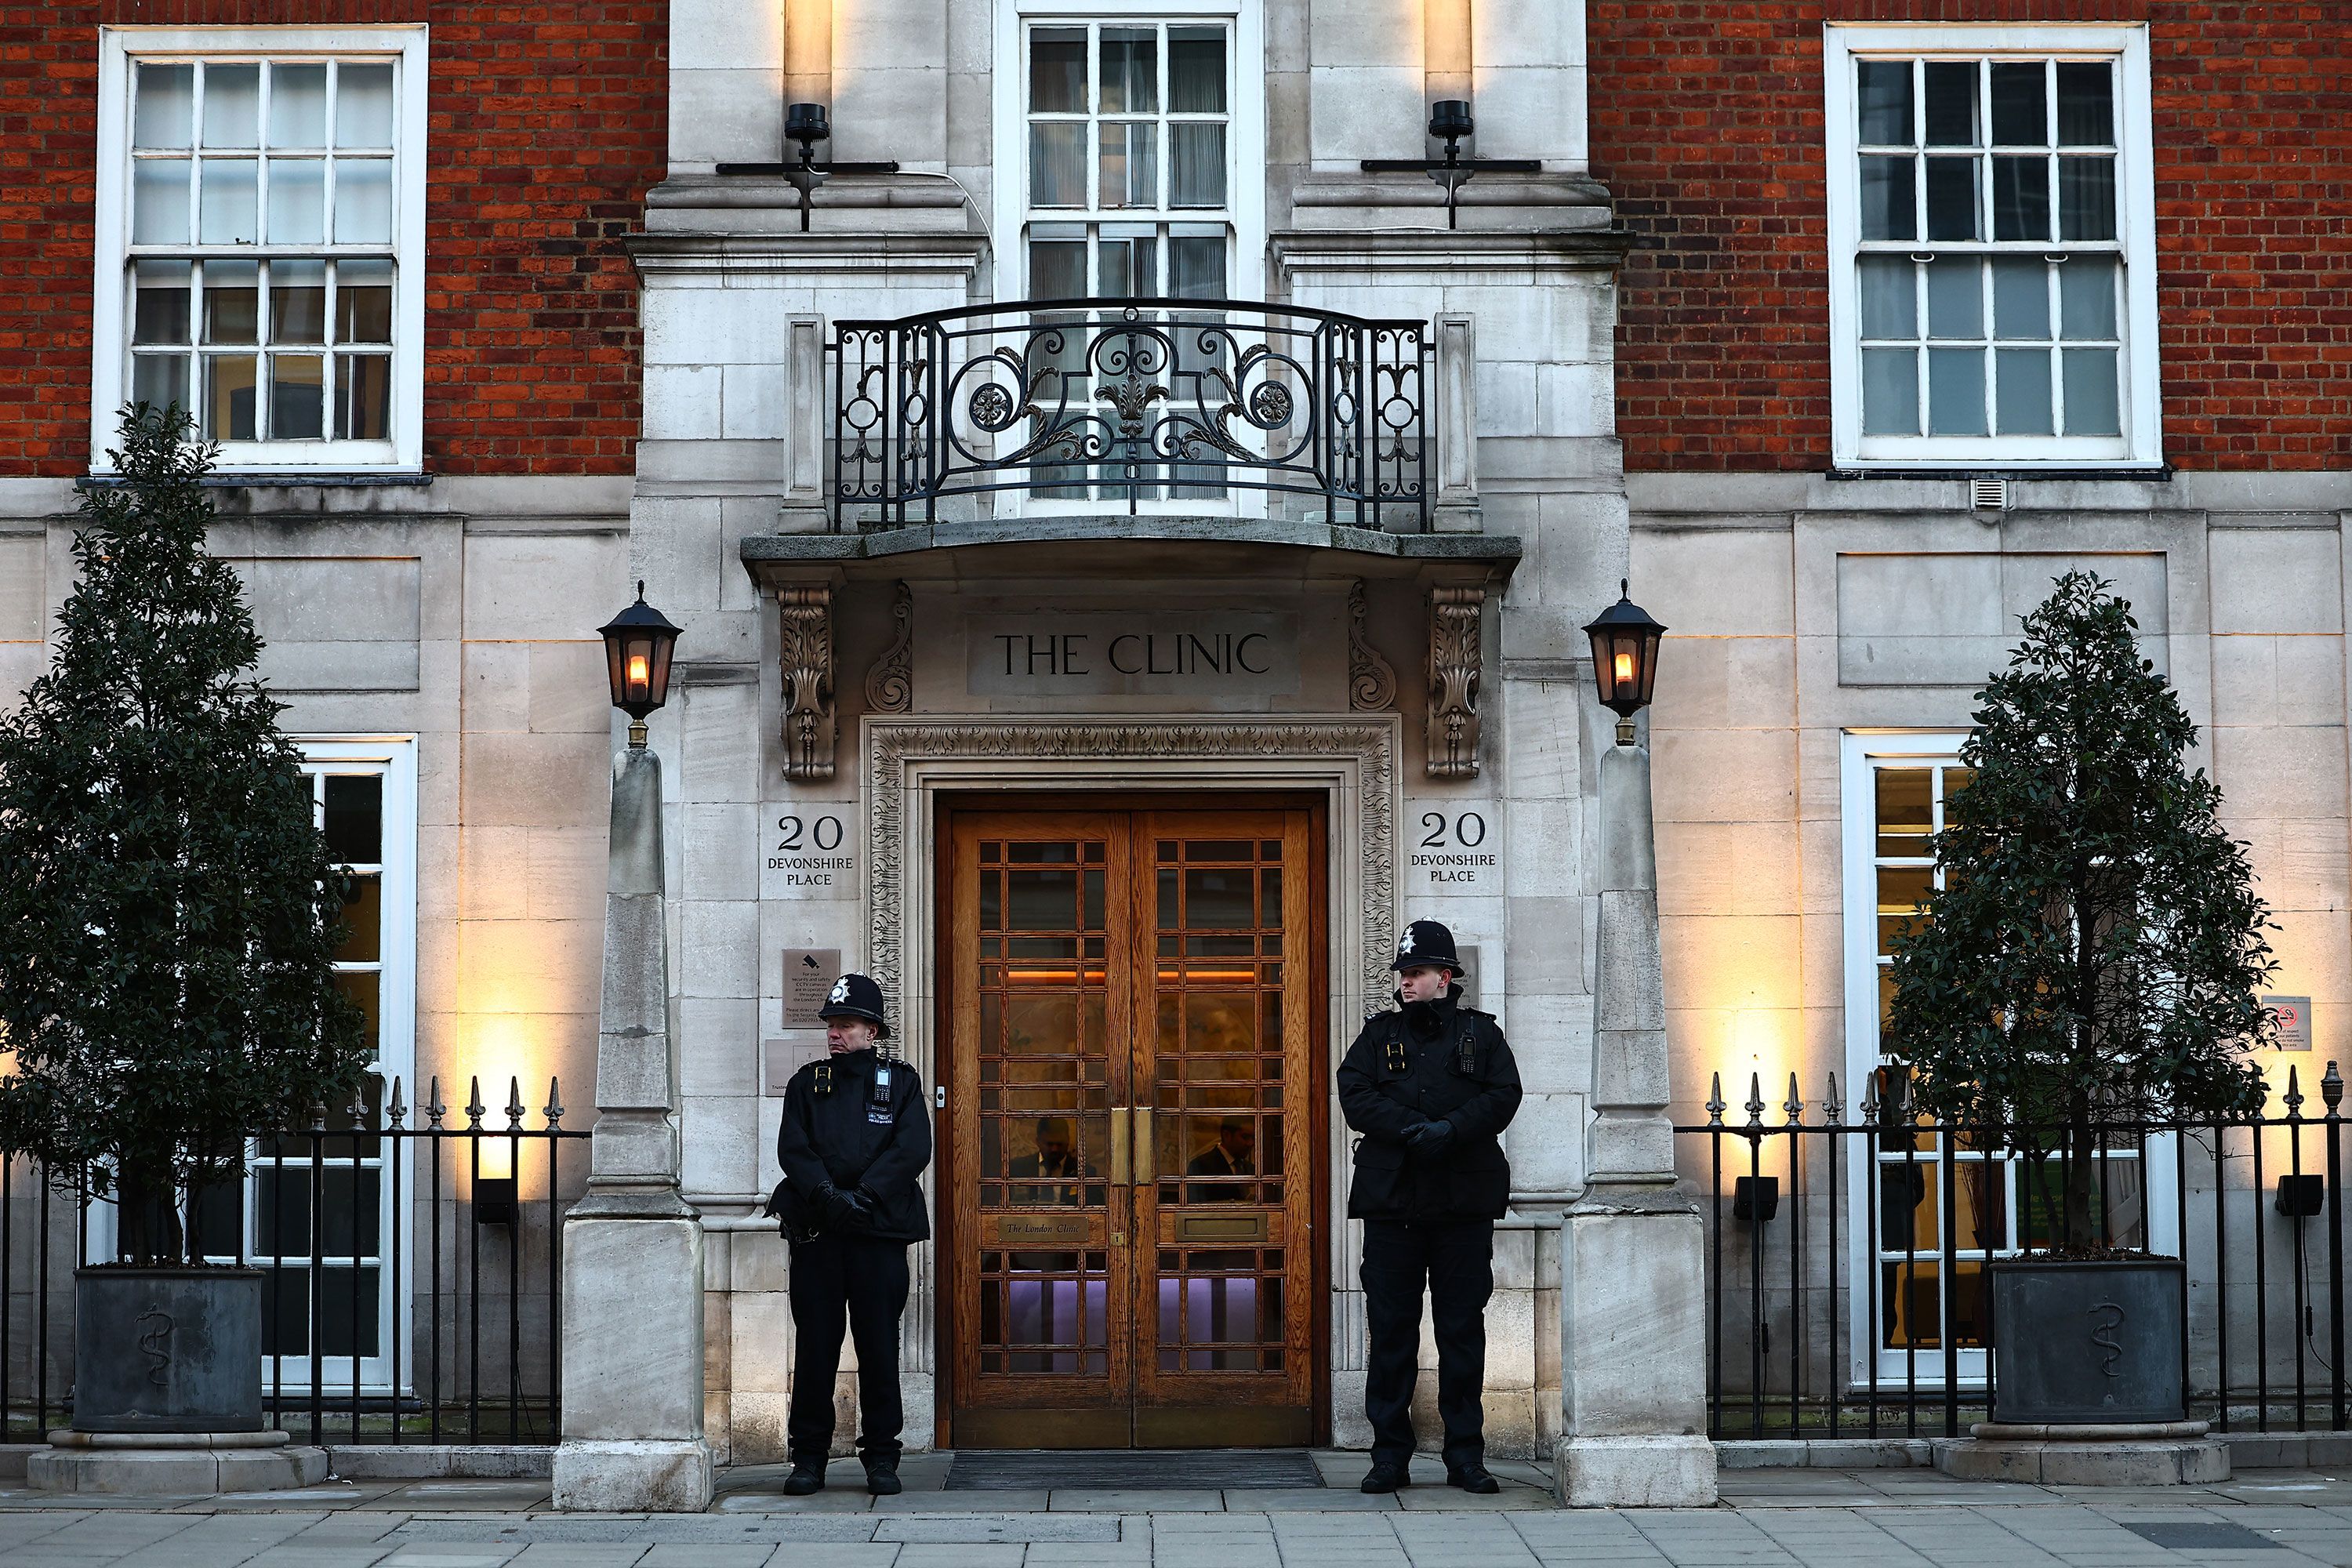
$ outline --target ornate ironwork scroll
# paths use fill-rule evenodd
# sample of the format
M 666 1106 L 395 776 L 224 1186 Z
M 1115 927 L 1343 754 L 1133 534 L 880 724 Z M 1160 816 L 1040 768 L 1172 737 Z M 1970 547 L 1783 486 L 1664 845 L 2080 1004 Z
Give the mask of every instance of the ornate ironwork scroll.
M 896 584 L 892 613 L 894 626 L 893 639 L 867 672 L 865 689 L 867 710 L 879 713 L 903 713 L 910 710 L 912 691 L 911 646 L 912 638 L 913 600 L 910 586 L 902 579 Z
M 780 608 L 781 663 L 784 712 L 782 739 L 785 749 L 785 777 L 796 781 L 826 781 L 834 776 L 836 730 L 831 585 L 786 585 L 776 590 Z
M 1378 711 L 1391 709 L 1397 693 L 1393 668 L 1369 639 L 1367 625 L 1367 592 L 1363 579 L 1353 580 L 1349 594 L 1349 697 L 1351 709 L 1360 711 Z
M 1478 770 L 1479 719 L 1476 706 L 1483 663 L 1483 607 L 1486 592 L 1485 586 L 1436 586 L 1431 593 L 1428 665 L 1429 691 L 1426 721 L 1426 773 L 1434 778 L 1475 778 Z
M 1137 510 L 1143 503 L 1222 503 L 1247 489 L 1319 498 L 1326 520 L 1359 528 L 1427 530 L 1431 505 L 1433 343 L 1426 324 L 1244 301 L 1152 300 L 1034 301 L 971 307 L 891 321 L 841 321 L 835 337 L 834 497 L 837 526 L 894 526 L 934 520 L 944 498 L 1022 490 L 1048 500 L 1106 502 Z

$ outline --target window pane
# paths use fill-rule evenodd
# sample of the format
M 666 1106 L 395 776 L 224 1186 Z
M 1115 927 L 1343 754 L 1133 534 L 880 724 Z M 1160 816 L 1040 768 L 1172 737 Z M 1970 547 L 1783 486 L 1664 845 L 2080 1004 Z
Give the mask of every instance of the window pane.
M 204 436 L 216 440 L 250 440 L 255 438 L 257 360 L 249 354 L 207 356 Z
M 390 148 L 394 139 L 393 64 L 387 63 L 343 64 L 339 67 L 336 87 L 336 146 L 343 148 Z
M 1859 262 L 1861 333 L 1865 339 L 1909 339 L 1917 336 L 1916 289 L 1914 265 L 1906 257 L 1864 256 Z
M 1980 350 L 1971 349 L 1932 349 L 1928 351 L 1929 434 L 1937 436 L 1981 436 L 1987 434 L 1985 402 L 1985 355 Z
M 314 245 L 324 240 L 324 161 L 320 159 L 270 159 L 268 234 L 273 245 Z
M 2063 157 L 2059 160 L 2061 238 L 2066 240 L 2109 240 L 2116 237 L 2116 207 L 2115 164 L 2112 157 Z
M 203 92 L 203 142 L 207 147 L 249 148 L 257 145 L 258 65 L 209 64 L 205 70 Z
M 2120 434 L 2119 407 L 2116 374 L 2117 353 L 2113 349 L 2068 349 L 2063 350 L 2063 374 L 2066 432 L 2069 436 L 2116 436 Z
M 283 344 L 323 344 L 326 313 L 325 265 L 322 261 L 304 259 L 279 259 L 269 264 L 269 342 Z
M 1938 259 L 1927 264 L 1928 337 L 1939 339 L 1979 339 L 1983 337 L 1982 281 L 1981 262 L 1973 257 Z
M 323 827 L 330 858 L 341 865 L 381 863 L 383 779 L 375 774 L 328 774 L 323 781 Z
M 1030 110 L 1034 112 L 1081 112 L 1085 111 L 1086 37 L 1085 28 L 1059 27 L 1037 27 L 1030 33 Z
M 2048 129 L 2046 111 L 2046 74 L 2043 61 L 2025 63 L 1996 62 L 1990 66 L 1992 142 L 1998 145 L 2045 146 Z
M 1858 61 L 1859 142 L 1864 145 L 1910 145 L 1914 143 L 1912 99 L 1913 68 L 1910 60 L 1866 60 Z
M 137 68 L 133 145 L 139 148 L 185 148 L 190 147 L 194 98 L 194 68 L 189 65 L 141 64 Z
M 1975 240 L 1981 237 L 1978 208 L 1978 160 L 1974 158 L 1932 158 L 1927 161 L 1927 237 L 1932 240 Z
M 1978 66 L 1974 61 L 1954 62 L 1931 61 L 1925 65 L 1926 142 L 1931 146 L 1977 146 L 1979 142 L 1978 127 Z
M 2046 157 L 1998 157 L 1993 158 L 1994 237 L 1998 240 L 2044 240 L 2050 237 L 2048 191 L 2048 163 Z
M 1225 237 L 1221 235 L 1177 235 L 1170 240 L 1169 295 L 1182 299 L 1219 299 L 1225 296 Z
M 1033 206 L 1083 208 L 1087 205 L 1086 170 L 1086 125 L 1082 122 L 1034 123 L 1030 130 L 1030 202 Z
M 1029 297 L 1034 299 L 1077 299 L 1086 297 L 1086 243 L 1077 239 L 1032 239 L 1029 248 Z
M 188 237 L 190 163 L 184 160 L 142 160 L 133 164 L 133 206 L 132 240 L 134 244 L 184 244 Z
M 1864 377 L 1864 434 L 1882 436 L 1915 436 L 1918 434 L 1916 352 L 1907 349 L 1864 349 L 1862 353 Z
M 336 338 L 339 342 L 390 342 L 394 268 L 389 261 L 353 260 L 338 263 L 336 270 L 337 322 Z
M 1099 127 L 1100 157 L 1098 203 L 1104 208 L 1152 207 L 1158 205 L 1157 124 L 1148 123 L 1106 123 Z
M 2005 339 L 2046 339 L 2050 336 L 2047 264 L 2038 259 L 2005 258 L 1992 261 L 1995 336 Z
M 2073 340 L 2116 338 L 2116 264 L 2107 258 L 2076 257 L 2060 268 L 2061 335 Z
M 206 244 L 253 243 L 257 237 L 257 163 L 247 159 L 227 160 L 209 159 L 203 162 L 199 240 Z
M 334 437 L 340 439 L 388 439 L 390 356 L 337 354 Z
M 1173 123 L 1170 128 L 1171 163 L 1169 205 L 1181 208 L 1220 208 L 1225 205 L 1225 126 L 1223 122 Z
M 338 244 L 388 243 L 392 237 L 392 165 L 390 160 L 338 160 L 336 166 L 334 238 Z
M 2058 142 L 2063 146 L 2103 146 L 2115 144 L 2113 123 L 2112 71 L 2107 62 L 2059 62 L 2056 67 Z
M 326 66 L 322 64 L 279 64 L 271 68 L 268 143 L 273 147 L 322 148 L 326 142 Z
M 1931 771 L 1924 768 L 1882 768 L 1874 771 L 1877 856 L 1891 858 L 1926 858 L 1929 853 L 1926 840 L 1932 829 Z
M 1158 35 L 1155 27 L 1105 26 L 1101 29 L 1098 68 L 1099 113 L 1153 112 L 1158 111 Z
M 145 403 L 159 408 L 173 405 L 185 408 L 190 405 L 187 386 L 188 356 L 176 354 L 140 354 L 133 357 L 131 398 L 133 402 Z
M 1224 29 L 1219 26 L 1175 26 L 1169 28 L 1169 110 L 1178 113 L 1222 113 L 1226 110 Z
M 182 344 L 189 342 L 191 268 L 187 261 L 145 260 L 134 266 L 133 342 Z
M 1861 231 L 1863 239 L 1916 239 L 1916 160 L 1909 157 L 1866 156 L 1860 159 Z
M 1148 235 L 1113 237 L 1106 233 L 1097 241 L 1097 295 L 1109 298 L 1144 297 L 1158 293 L 1155 238 Z
M 270 391 L 269 436 L 271 439 L 319 439 L 323 431 L 324 359 L 316 355 L 273 354 L 270 358 Z
M 257 342 L 258 309 L 258 267 L 253 262 L 209 261 L 204 267 L 205 318 L 203 342 L 211 344 L 249 344 Z
M 2000 434 L 2048 436 L 2053 433 L 2051 389 L 2050 357 L 2047 351 L 2002 349 L 1996 352 L 1997 421 Z

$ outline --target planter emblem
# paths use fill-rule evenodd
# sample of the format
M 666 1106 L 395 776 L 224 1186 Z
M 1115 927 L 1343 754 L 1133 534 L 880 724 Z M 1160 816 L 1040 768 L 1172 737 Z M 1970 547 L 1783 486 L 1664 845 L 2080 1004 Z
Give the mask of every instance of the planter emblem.
M 172 1361 L 168 1347 L 171 1336 L 176 1325 L 173 1317 L 161 1310 L 150 1310 L 137 1321 L 145 1331 L 138 1340 L 138 1349 L 152 1362 L 148 1376 L 150 1384 L 158 1388 L 165 1387 Z
M 2113 1336 L 2113 1331 L 2126 1321 L 2126 1314 L 2120 1305 L 2111 1300 L 2096 1303 L 2092 1310 L 2094 1313 L 2113 1314 L 2095 1328 L 2090 1336 L 2091 1342 L 2105 1352 L 2101 1369 L 2105 1375 L 2112 1379 L 2118 1376 L 2116 1366 L 2123 1353 L 2123 1344 Z

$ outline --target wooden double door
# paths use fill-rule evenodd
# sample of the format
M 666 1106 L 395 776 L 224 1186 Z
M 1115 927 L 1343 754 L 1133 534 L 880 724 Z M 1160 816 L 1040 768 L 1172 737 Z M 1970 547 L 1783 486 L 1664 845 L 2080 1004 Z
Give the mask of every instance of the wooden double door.
M 1160 1447 L 1299 1445 L 1316 1438 L 1322 1277 L 1315 1150 L 1322 1134 L 1321 850 L 1318 813 L 1279 805 L 1261 809 L 976 810 L 953 813 L 943 837 L 946 1132 L 942 1195 L 943 1364 L 951 1369 L 945 1437 L 957 1447 Z

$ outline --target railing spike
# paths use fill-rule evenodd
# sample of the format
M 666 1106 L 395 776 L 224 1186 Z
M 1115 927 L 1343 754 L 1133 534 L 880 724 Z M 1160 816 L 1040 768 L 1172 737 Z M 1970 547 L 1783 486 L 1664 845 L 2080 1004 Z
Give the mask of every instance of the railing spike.
M 509 1100 L 505 1109 L 509 1131 L 520 1130 L 526 1110 L 520 1097 L 519 1077 L 510 1076 Z
M 1719 1070 L 1711 1073 L 1711 1090 L 1706 1105 L 1709 1125 L 1717 1126 L 1722 1125 L 1723 1113 L 1727 1107 L 1723 1095 Z
M 431 1076 L 429 1082 L 429 1100 L 423 1110 L 429 1120 L 428 1126 L 431 1130 L 438 1130 L 446 1112 L 446 1108 L 439 1093 L 437 1074 Z
M 351 1102 L 345 1110 L 356 1131 L 373 1131 L 363 1085 L 355 1088 Z
M 2330 1059 L 2326 1065 L 2321 1086 L 2321 1093 L 2330 1121 L 2339 1120 L 2339 1108 L 2344 1097 L 2344 1083 L 2334 1059 Z
M 1880 1104 L 1878 1090 L 1877 1073 L 1866 1071 L 1864 1077 L 1864 1089 L 1860 1107 L 1863 1121 L 1866 1124 L 1875 1124 L 1879 1119 Z
M 390 1098 L 386 1109 L 388 1129 L 398 1130 L 404 1127 L 408 1109 L 404 1103 L 403 1081 L 399 1075 L 395 1075 L 392 1082 Z
M 1824 1103 L 1825 1122 L 1831 1126 L 1843 1125 L 1843 1107 L 1836 1073 L 1832 1070 L 1827 1074 L 1827 1088 Z
M 315 1133 L 323 1133 L 326 1130 L 325 1126 L 328 1113 L 327 1107 L 322 1100 L 313 1101 L 310 1110 L 311 1124 L 310 1131 Z
M 565 1110 L 560 1100 L 560 1088 L 557 1077 L 551 1076 L 549 1094 L 543 1114 L 549 1128 L 553 1129 L 558 1125 Z
M 1750 1094 L 1745 1107 L 1748 1113 L 1748 1125 L 1752 1128 L 1761 1126 L 1761 1116 L 1766 1103 L 1762 1100 L 1760 1087 L 1760 1072 L 1751 1072 Z
M 1793 1125 L 1801 1123 L 1804 1104 L 1796 1072 L 1792 1069 L 1790 1074 L 1789 1095 L 1783 1106 L 1789 1124 Z
M 469 1100 L 465 1108 L 472 1129 L 478 1130 L 482 1124 L 482 1119 L 487 1108 L 482 1102 L 479 1089 L 478 1075 L 473 1075 L 470 1079 L 470 1089 Z

